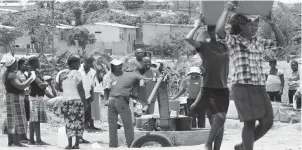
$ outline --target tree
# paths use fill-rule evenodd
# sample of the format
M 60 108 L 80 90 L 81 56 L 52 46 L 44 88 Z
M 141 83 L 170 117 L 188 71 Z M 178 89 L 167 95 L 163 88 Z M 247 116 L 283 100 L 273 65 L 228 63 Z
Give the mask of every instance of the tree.
M 8 49 L 6 48 L 10 48 L 11 51 L 11 47 L 10 47 L 17 38 L 22 36 L 23 34 L 23 32 L 18 28 L 9 28 L 3 27 L 1 28 L 0 29 L 0 45 L 3 45 L 5 47 L 5 51 L 8 52 Z
M 52 17 L 52 13 L 50 10 L 44 9 L 38 9 L 36 10 L 27 12 L 23 14 L 19 17 L 19 26 L 26 31 L 31 38 L 31 43 L 34 44 L 38 44 L 39 46 L 37 50 L 37 52 L 44 52 L 51 42 L 51 37 L 48 36 L 55 34 L 55 27 L 58 23 L 58 20 L 53 20 Z
M 82 50 L 82 51 L 83 56 L 86 52 L 85 51 L 87 44 L 94 44 L 96 41 L 95 35 L 94 33 L 90 33 L 88 29 L 84 28 L 80 28 L 76 27 L 78 28 L 74 28 L 69 31 L 68 36 L 67 42 L 69 46 L 74 46 L 78 45 Z M 81 55 L 80 52 L 81 51 L 78 51 L 79 55 Z
M 18 17 L 15 16 L 11 13 L 7 13 L 9 14 L 3 15 L 0 16 L 0 21 L 2 25 L 15 27 L 18 25 L 16 24 L 18 21 Z
M 111 1 L 113 2 L 109 3 L 108 8 L 111 9 L 122 10 L 126 10 L 126 8 L 121 1 Z
M 106 9 L 108 8 L 108 4 L 107 0 L 103 0 L 99 1 L 84 1 L 82 6 L 84 10 L 84 13 L 88 13 L 96 11 L 102 9 Z
M 180 33 L 175 34 L 159 35 L 158 35 L 156 39 L 154 39 L 154 40 L 150 46 L 145 49 L 148 51 L 152 51 L 153 53 L 167 57 L 174 57 L 179 58 L 179 56 L 187 56 L 187 58 L 195 54 L 193 48 L 186 43 L 184 39 L 184 34 Z

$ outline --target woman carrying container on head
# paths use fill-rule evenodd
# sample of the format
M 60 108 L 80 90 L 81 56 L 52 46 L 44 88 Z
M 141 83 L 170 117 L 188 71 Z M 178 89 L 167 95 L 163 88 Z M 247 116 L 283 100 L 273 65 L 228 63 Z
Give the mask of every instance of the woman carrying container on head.
M 259 17 L 251 18 L 253 16 L 245 16 L 237 13 L 232 16 L 230 20 L 231 28 L 230 33 L 225 33 L 225 27 L 229 13 L 236 10 L 235 3 L 228 1 L 216 25 L 216 34 L 223 42 L 227 44 L 230 52 L 230 56 L 235 69 L 232 75 L 232 93 L 239 117 L 240 121 L 245 123 L 244 124 L 242 135 L 242 143 L 235 146 L 235 150 L 253 150 L 254 141 L 256 141 L 266 134 L 268 130 L 272 127 L 274 118 L 272 106 L 268 95 L 265 88 L 266 83 L 265 74 L 263 67 L 263 51 L 270 49 L 277 49 L 277 42 L 270 39 L 264 39 L 254 35 L 258 32 Z M 284 37 L 282 33 L 273 20 L 271 13 L 267 17 L 263 18 L 271 27 L 279 44 L 282 46 L 286 45 Z M 260 122 L 256 127 L 256 121 Z
M 199 20 L 195 23 L 194 28 L 187 34 L 186 41 L 194 47 L 200 56 L 202 60 L 202 67 L 204 72 L 203 77 L 203 87 L 200 91 L 195 101 L 192 105 L 190 109 L 194 109 L 197 105 L 205 107 L 210 124 L 211 124 L 211 129 L 207 141 L 205 145 L 205 149 L 212 150 L 213 144 L 214 142 L 214 149 L 219 150 L 221 146 L 224 130 L 224 125 L 229 105 L 229 90 L 227 85 L 229 70 L 229 52 L 227 46 L 221 42 L 217 41 L 215 31 L 215 25 L 208 25 L 205 27 L 206 31 L 199 35 L 200 39 L 199 41 L 193 39 L 195 33 L 199 28 L 203 26 L 204 20 L 202 15 Z

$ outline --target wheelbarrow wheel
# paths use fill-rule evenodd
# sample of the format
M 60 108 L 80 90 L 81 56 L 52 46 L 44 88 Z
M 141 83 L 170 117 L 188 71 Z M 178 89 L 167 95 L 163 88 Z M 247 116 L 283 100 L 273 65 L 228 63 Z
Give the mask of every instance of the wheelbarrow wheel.
M 130 146 L 133 148 L 140 148 L 145 144 L 149 142 L 154 142 L 159 144 L 163 147 L 172 147 L 173 145 L 171 141 L 166 137 L 161 135 L 155 134 L 146 134 L 146 135 L 139 138 L 133 141 L 132 145 Z

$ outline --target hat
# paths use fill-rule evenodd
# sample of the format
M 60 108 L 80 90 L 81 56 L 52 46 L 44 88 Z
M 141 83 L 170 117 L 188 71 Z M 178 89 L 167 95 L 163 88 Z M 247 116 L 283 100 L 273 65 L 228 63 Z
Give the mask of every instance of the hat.
M 110 63 L 111 64 L 117 66 L 123 63 L 123 62 L 117 59 L 113 59 Z
M 193 74 L 191 73 L 196 73 L 201 75 L 201 72 L 199 67 L 191 67 L 189 72 L 188 75 Z
M 17 59 L 10 54 L 5 54 L 2 58 L 0 64 L 1 64 L 6 67 L 8 67 L 12 65 L 16 60 Z
M 44 81 L 51 80 L 53 78 L 50 76 L 44 76 L 43 79 Z

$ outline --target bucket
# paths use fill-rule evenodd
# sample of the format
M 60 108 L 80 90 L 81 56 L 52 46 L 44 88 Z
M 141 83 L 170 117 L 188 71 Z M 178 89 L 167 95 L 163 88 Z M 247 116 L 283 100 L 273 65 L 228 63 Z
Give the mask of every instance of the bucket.
M 191 121 L 192 123 L 192 118 L 190 117 L 185 117 L 187 116 L 183 117 L 177 118 L 176 123 L 176 130 L 179 131 L 188 131 L 192 129 L 192 125 Z
M 247 15 L 255 15 L 268 16 L 270 12 L 272 9 L 274 1 L 239 1 L 238 3 L 238 7 L 236 12 L 240 14 Z
M 279 117 L 280 122 L 289 123 L 292 117 L 291 115 L 293 112 L 293 108 L 292 106 L 282 105 L 279 107 L 279 111 L 280 119 Z
M 57 145 L 57 146 L 61 148 L 65 148 L 68 144 L 68 138 L 66 134 L 66 130 L 64 125 L 62 128 L 61 126 L 58 130 Z
M 222 13 L 224 9 L 224 1 L 201 1 L 200 3 L 201 9 L 201 13 L 202 13 L 204 17 L 204 21 L 206 25 L 216 25 L 216 24 Z

